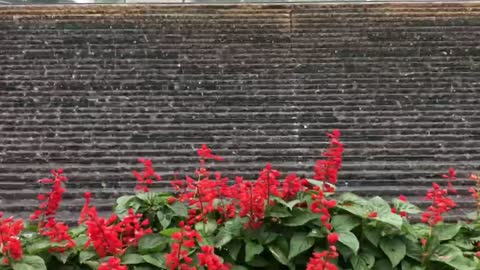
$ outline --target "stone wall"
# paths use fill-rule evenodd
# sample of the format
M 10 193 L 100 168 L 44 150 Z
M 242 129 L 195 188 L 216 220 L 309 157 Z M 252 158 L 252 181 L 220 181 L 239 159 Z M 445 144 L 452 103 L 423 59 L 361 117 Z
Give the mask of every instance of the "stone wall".
M 426 189 L 453 165 L 464 176 L 479 169 L 480 121 L 480 4 L 306 4 L 302 5 L 198 5 L 56 6 L 4 7 L 0 9 L 0 209 L 25 216 L 37 203 L 35 199 L 39 186 L 34 180 L 48 176 L 50 168 L 63 167 L 70 180 L 62 217 L 70 220 L 83 203 L 82 192 L 93 191 L 101 211 L 109 211 L 114 197 L 132 192 L 135 179 L 130 175 L 138 157 L 152 158 L 157 169 L 167 179 L 175 170 L 182 174 L 198 165 L 194 149 L 206 142 L 227 160 L 212 166 L 230 175 L 241 174 L 251 178 L 268 160 L 284 172 L 291 171 L 311 176 L 314 162 L 326 145 L 325 132 L 333 128 L 341 128 L 346 148 L 344 167 L 339 185 L 342 190 L 354 190 L 362 194 L 392 196 L 402 194 L 419 201 Z M 467 194 L 468 181 L 459 181 L 459 194 Z M 463 207 L 467 199 L 463 197 L 458 199 Z

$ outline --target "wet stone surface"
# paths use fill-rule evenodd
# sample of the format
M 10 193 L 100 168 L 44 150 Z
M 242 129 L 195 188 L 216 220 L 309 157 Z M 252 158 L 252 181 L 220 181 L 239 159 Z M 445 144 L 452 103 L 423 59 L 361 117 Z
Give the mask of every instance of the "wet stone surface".
M 479 109 L 480 57 L 480 4 L 384 5 L 324 5 L 166 6 L 158 5 L 79 7 L 44 6 L 30 7 L 1 7 L 0 15 L 0 202 L 5 212 L 26 215 L 37 204 L 35 198 L 39 187 L 35 180 L 48 176 L 50 168 L 63 167 L 70 180 L 62 216 L 68 220 L 82 205 L 82 192 L 93 191 L 101 211 L 109 211 L 114 197 L 131 192 L 135 182 L 131 174 L 138 156 L 152 158 L 157 169 L 167 180 L 174 171 L 189 173 L 197 164 L 194 150 L 205 142 L 227 159 L 222 163 L 212 164 L 212 168 L 223 171 L 230 176 L 241 174 L 251 178 L 268 161 L 282 171 L 311 175 L 314 162 L 326 145 L 325 132 L 333 128 L 341 128 L 346 148 L 344 166 L 339 185 L 342 190 L 353 190 L 365 195 L 395 196 L 401 193 L 414 200 L 420 200 L 428 187 L 453 165 L 463 176 L 480 168 L 480 113 Z M 468 181 L 458 181 L 461 207 L 468 207 Z M 167 182 L 157 188 L 169 187 Z

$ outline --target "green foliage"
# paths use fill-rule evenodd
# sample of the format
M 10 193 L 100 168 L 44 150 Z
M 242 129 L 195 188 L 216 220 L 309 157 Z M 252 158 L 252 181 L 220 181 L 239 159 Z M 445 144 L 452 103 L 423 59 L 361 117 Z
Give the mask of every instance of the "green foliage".
M 365 199 L 349 192 L 338 196 L 328 195 L 337 200 L 337 205 L 330 210 L 332 230 L 328 231 L 319 220 L 321 215 L 310 211 L 311 199 L 300 192 L 297 197 L 288 201 L 273 196 L 274 204 L 266 205 L 266 214 L 261 227 L 257 229 L 247 228 L 248 217 L 235 217 L 223 222 L 217 222 L 218 213 L 208 214 L 206 221 L 196 223 L 194 229 L 202 236 L 202 245 L 210 245 L 215 247 L 215 253 L 234 268 L 239 270 L 252 269 L 305 269 L 310 257 L 313 252 L 328 250 L 327 234 L 338 233 L 339 241 L 336 245 L 340 255 L 335 261 L 339 269 L 362 270 L 429 270 L 480 269 L 480 263 L 476 256 L 476 245 L 480 240 L 480 227 L 477 222 L 439 223 L 431 227 L 420 223 L 410 223 L 408 219 L 392 212 L 391 207 L 409 214 L 419 214 L 419 209 L 414 204 L 395 199 L 390 203 L 379 197 Z M 138 245 L 128 248 L 121 257 L 121 263 L 131 269 L 169 269 L 166 265 L 166 255 L 170 250 L 173 234 L 180 232 L 179 223 L 188 216 L 189 211 L 184 203 L 168 201 L 172 194 L 150 192 L 118 198 L 114 210 L 120 216 L 127 215 L 129 209 L 133 209 L 149 221 L 154 233 L 146 235 L 139 240 Z M 96 269 L 109 258 L 100 258 L 91 247 L 83 247 L 87 240 L 85 226 L 70 229 L 70 233 L 78 247 L 66 252 L 49 252 L 50 249 L 61 246 L 53 243 L 35 233 L 35 227 L 26 230 L 31 234 L 24 238 L 25 248 L 25 255 L 22 260 L 11 263 L 12 270 L 73 269 Z M 192 254 L 198 253 L 199 249 L 192 249 Z M 11 269 L 1 265 L 0 269 Z M 374 216 L 368 214 L 376 211 Z

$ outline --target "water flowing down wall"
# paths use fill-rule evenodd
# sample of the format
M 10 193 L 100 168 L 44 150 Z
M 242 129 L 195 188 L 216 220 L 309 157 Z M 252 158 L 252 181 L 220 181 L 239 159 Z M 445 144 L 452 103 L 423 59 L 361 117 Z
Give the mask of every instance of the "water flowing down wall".
M 37 203 L 35 199 L 39 186 L 35 180 L 48 176 L 51 168 L 63 167 L 70 180 L 61 217 L 71 219 L 82 204 L 82 192 L 92 191 L 102 211 L 110 210 L 114 197 L 132 192 L 135 180 L 131 174 L 138 156 L 152 158 L 156 168 L 167 180 L 174 171 L 181 173 L 191 172 L 197 164 L 195 149 L 205 142 L 227 161 L 212 166 L 231 176 L 238 173 L 253 178 L 268 160 L 278 169 L 311 176 L 314 162 L 326 145 L 326 130 L 341 128 L 346 148 L 344 166 L 339 185 L 342 190 L 354 190 L 362 194 L 392 196 L 402 194 L 419 201 L 426 189 L 453 165 L 463 177 L 479 169 L 480 125 L 480 4 L 313 4 L 308 5 L 216 5 L 42 6 L 0 7 L 0 210 L 26 216 Z M 459 181 L 459 195 L 465 195 L 469 182 Z M 460 206 L 465 206 L 468 198 L 459 197 Z

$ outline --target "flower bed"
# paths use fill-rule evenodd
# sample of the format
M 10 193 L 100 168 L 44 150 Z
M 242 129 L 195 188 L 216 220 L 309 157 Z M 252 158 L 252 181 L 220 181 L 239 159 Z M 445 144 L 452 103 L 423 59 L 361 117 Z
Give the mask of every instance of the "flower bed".
M 207 165 L 209 159 L 223 161 L 205 145 L 198 150 L 200 165 L 193 175 L 171 181 L 176 194 L 149 192 L 149 186 L 162 178 L 154 172 L 151 160 L 139 159 L 144 166 L 143 172 L 133 171 L 138 182 L 135 195 L 118 198 L 112 215 L 107 218 L 98 215 L 95 206 L 91 205 L 91 194 L 87 193 L 77 226 L 72 228 L 56 220 L 55 216 L 62 199 L 67 180 L 61 169 L 52 171 L 53 178 L 38 180 L 52 188 L 49 192 L 38 196 L 39 206 L 28 222 L 10 217 L 0 217 L 0 269 L 29 270 L 56 269 L 140 270 L 157 269 L 185 270 L 190 269 L 237 269 L 297 269 L 320 270 L 349 269 L 356 270 L 373 269 L 382 270 L 397 269 L 406 270 L 479 269 L 480 225 L 478 211 L 467 216 L 463 222 L 445 224 L 442 217 L 457 205 L 449 196 L 455 192 L 452 182 L 457 178 L 453 168 L 444 176 L 448 181 L 445 189 L 435 182 L 424 198 L 432 203 L 426 210 L 422 211 L 402 196 L 389 203 L 379 197 L 363 198 L 351 193 L 335 194 L 338 171 L 341 167 L 343 148 L 338 129 L 328 134 L 330 143 L 321 160 L 316 163 L 312 179 L 304 179 L 292 173 L 281 179 L 281 174 L 268 163 L 260 173 L 258 179 L 249 181 L 239 177 L 231 181 L 217 172 L 211 173 Z M 479 206 L 480 177 L 472 176 L 476 184 L 469 189 Z M 410 215 L 420 214 L 421 223 L 410 223 Z

